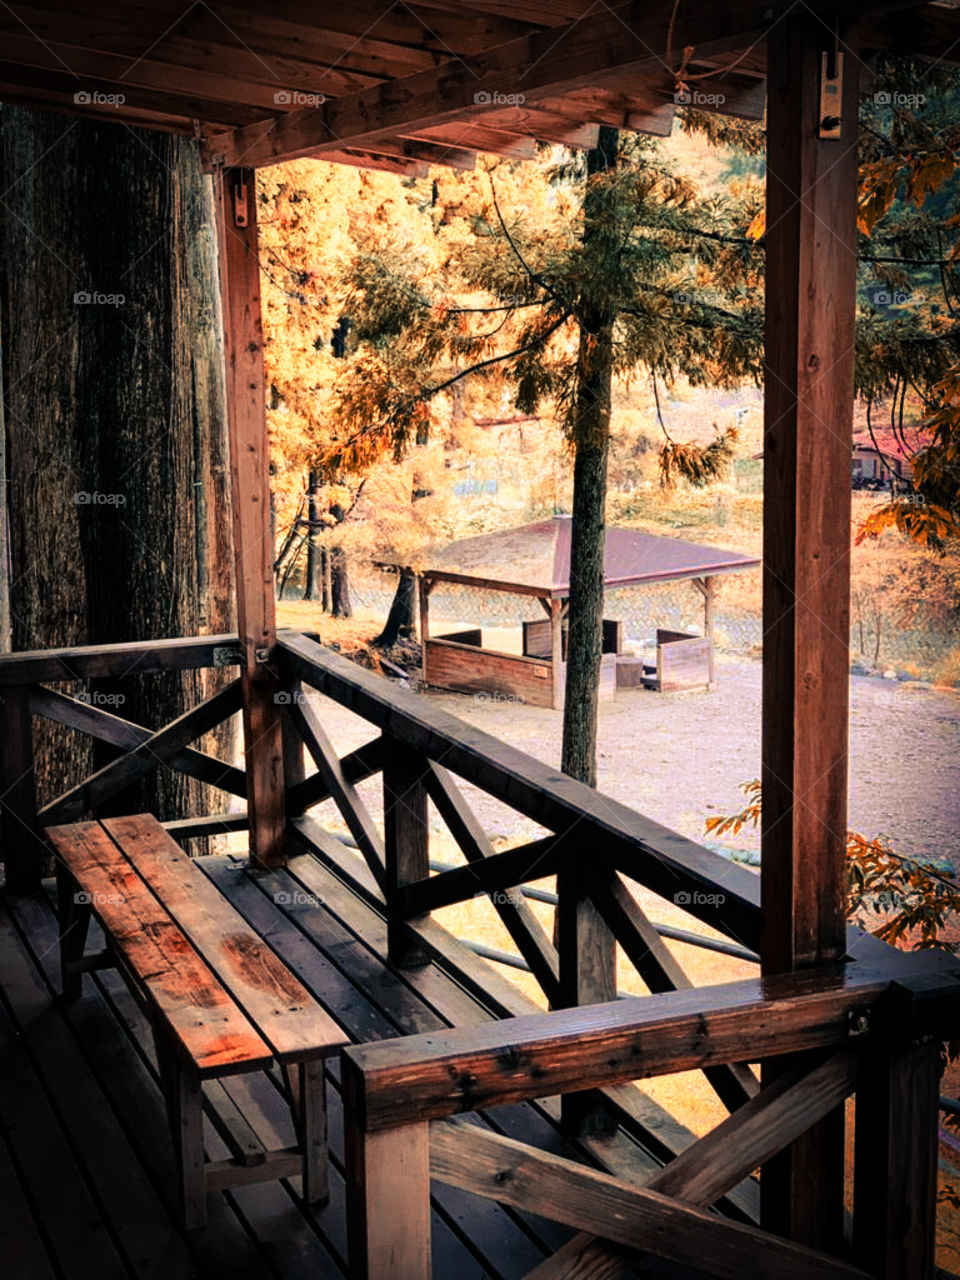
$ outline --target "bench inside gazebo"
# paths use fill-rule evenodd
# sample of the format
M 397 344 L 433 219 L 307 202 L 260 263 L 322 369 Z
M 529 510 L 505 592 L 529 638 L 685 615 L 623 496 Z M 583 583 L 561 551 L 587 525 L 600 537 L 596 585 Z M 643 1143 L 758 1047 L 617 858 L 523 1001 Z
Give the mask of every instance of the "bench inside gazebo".
M 212 14 L 119 2 L 90 22 L 74 5 L 37 0 L 3 15 L 2 101 L 76 113 L 74 68 L 124 105 L 82 105 L 124 123 L 194 135 L 215 183 L 225 330 L 238 633 L 0 655 L 0 827 L 6 879 L 0 914 L 0 1229 L 5 1273 L 25 1280 L 197 1276 L 387 1278 L 658 1275 L 803 1280 L 933 1280 L 941 1043 L 960 1027 L 960 971 L 937 952 L 905 954 L 847 926 L 844 910 L 848 713 L 850 479 L 856 256 L 857 96 L 875 50 L 939 60 L 960 48 L 960 17 L 952 5 L 899 1 L 619 5 L 436 0 L 389 10 L 228 3 L 231 28 Z M 307 636 L 276 630 L 254 170 L 303 155 L 419 175 L 427 163 L 470 164 L 477 147 L 520 158 L 543 139 L 590 147 L 600 123 L 663 132 L 672 117 L 679 69 L 712 75 L 713 108 L 767 120 L 766 339 L 762 876 L 758 877 L 332 653 Z M 169 725 L 141 726 L 73 695 L 88 682 L 126 673 L 209 668 L 236 670 L 237 680 Z M 630 890 L 640 884 L 721 933 L 756 976 L 696 989 Z M 446 932 L 430 913 L 486 892 L 539 986 L 539 1005 Z M 35 716 L 90 734 L 118 752 L 104 767 L 38 809 L 33 778 L 32 726 Z M 127 786 L 161 764 L 216 786 L 247 808 L 168 820 L 105 812 Z M 645 1077 L 701 1071 L 730 1116 L 698 1139 L 643 1091 Z M 543 834 L 495 852 L 462 784 L 511 806 Z M 244 718 L 243 769 L 190 745 L 238 710 Z M 363 745 L 339 755 L 324 725 L 323 697 L 351 710 L 370 727 Z M 514 887 L 555 878 L 557 930 L 551 939 Z M 199 835 L 241 831 L 246 851 L 188 860 L 178 851 Z M 462 866 L 430 872 L 431 805 L 464 857 Z M 632 962 L 650 994 L 617 999 L 614 943 Z M 310 811 L 332 799 L 356 847 L 330 835 Z M 845 1137 L 854 1098 L 853 1217 L 845 1208 Z
M 424 685 L 518 700 L 531 705 L 558 708 L 564 703 L 572 521 L 565 515 L 531 524 L 459 540 L 429 553 L 418 576 L 422 676 Z M 622 620 L 603 619 L 600 699 L 613 697 L 617 689 L 646 687 L 668 692 L 716 685 L 713 622 L 717 577 L 759 567 L 758 557 L 613 525 L 605 533 L 604 588 L 609 591 L 689 580 L 703 600 L 703 635 L 656 628 L 654 660 L 649 663 L 624 649 Z M 518 654 L 483 647 L 482 627 L 430 635 L 430 596 L 445 585 L 536 599 L 546 616 L 522 623 L 522 652 Z

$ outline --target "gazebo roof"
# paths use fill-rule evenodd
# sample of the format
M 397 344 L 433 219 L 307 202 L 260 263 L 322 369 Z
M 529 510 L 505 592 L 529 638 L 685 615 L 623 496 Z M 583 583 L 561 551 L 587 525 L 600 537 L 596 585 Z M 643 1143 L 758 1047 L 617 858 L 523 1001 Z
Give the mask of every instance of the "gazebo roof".
M 572 521 L 566 515 L 512 529 L 463 539 L 428 555 L 424 576 L 434 581 L 454 581 L 500 590 L 562 598 L 568 596 Z M 607 529 L 603 583 L 609 588 L 704 577 L 754 568 L 761 563 L 759 557 L 616 526 Z

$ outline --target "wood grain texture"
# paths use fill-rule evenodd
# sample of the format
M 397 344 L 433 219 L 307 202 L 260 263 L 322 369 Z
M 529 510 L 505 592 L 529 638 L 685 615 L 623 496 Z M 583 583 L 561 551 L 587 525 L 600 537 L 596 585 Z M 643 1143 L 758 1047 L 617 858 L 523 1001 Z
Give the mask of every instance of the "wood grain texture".
M 203 1076 L 215 1076 L 267 1066 L 273 1056 L 270 1049 L 99 823 L 89 822 L 48 829 L 47 836 L 57 857 L 62 860 L 82 892 L 88 896 L 91 910 L 111 938 L 115 948 L 142 986 L 147 988 L 161 1018 Z
M 434 1177 L 480 1195 L 521 1208 L 530 1208 L 583 1230 L 595 1230 L 617 1243 L 696 1268 L 707 1262 L 711 1274 L 725 1280 L 742 1280 L 746 1273 L 760 1280 L 867 1280 L 867 1274 L 860 1269 L 742 1224 L 727 1222 L 713 1214 L 660 1193 L 631 1184 L 471 1125 L 447 1121 L 430 1127 L 430 1170 Z
M 332 1055 L 347 1038 L 284 963 L 251 928 L 150 814 L 104 820 L 102 825 L 130 863 L 272 1049 L 279 1062 L 301 1062 Z
M 269 468 L 258 249 L 256 177 L 246 169 L 220 173 L 216 181 L 219 251 L 226 360 L 227 403 L 231 466 L 231 496 L 239 637 L 242 653 L 244 751 L 247 779 L 251 863 L 269 867 L 284 865 L 285 856 L 285 821 L 281 709 L 276 699 L 281 685 L 267 663 L 276 643 L 273 531 L 270 513 Z M 238 225 L 234 202 L 242 195 L 245 201 L 246 225 Z
M 408 1038 L 395 1044 L 353 1047 L 345 1052 L 363 1076 L 367 1128 L 380 1128 L 402 1123 L 411 1111 L 435 1119 L 488 1104 L 510 1102 L 742 1060 L 747 1055 L 756 1060 L 806 1049 L 838 1047 L 849 1039 L 853 1019 L 882 1015 L 883 998 L 890 988 L 889 975 L 852 966 L 848 974 L 801 974 L 620 1000 L 615 1003 L 511 1019 L 499 1024 Z

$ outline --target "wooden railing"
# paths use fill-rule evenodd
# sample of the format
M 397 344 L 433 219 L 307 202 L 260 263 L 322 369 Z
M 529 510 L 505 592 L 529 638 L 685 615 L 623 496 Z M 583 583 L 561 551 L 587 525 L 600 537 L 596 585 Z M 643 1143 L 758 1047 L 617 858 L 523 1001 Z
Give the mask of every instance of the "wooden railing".
M 343 1052 L 350 1264 L 356 1280 L 418 1280 L 430 1276 L 430 1178 L 575 1227 L 579 1235 L 529 1275 L 537 1280 L 588 1275 L 595 1280 L 631 1272 L 641 1251 L 733 1280 L 864 1280 L 867 1276 L 916 1280 L 932 1275 L 940 1039 L 956 1026 L 959 999 L 956 981 L 936 960 L 907 966 L 890 956 L 887 964 L 848 964 L 840 969 L 645 997 L 349 1048 Z M 775 1082 L 639 1186 L 499 1135 L 486 1127 L 449 1119 L 463 1112 L 696 1068 L 715 1069 L 744 1058 L 781 1058 L 785 1069 Z M 846 1257 L 834 1257 L 705 1211 L 753 1170 L 765 1164 L 857 1092 L 854 1234 Z M 402 1178 L 404 1196 L 390 1192 Z
M 755 956 L 760 944 L 759 877 L 294 632 L 281 632 L 269 661 L 285 717 L 286 812 L 291 840 L 328 866 L 386 917 L 390 957 L 400 967 L 438 960 L 503 1023 L 351 1051 L 347 1056 L 347 1121 L 351 1135 L 351 1244 L 357 1276 L 427 1276 L 427 1172 L 510 1203 L 525 1204 L 605 1237 L 577 1244 L 594 1269 L 581 1272 L 571 1253 L 543 1265 L 537 1276 L 621 1274 L 625 1250 L 645 1249 L 725 1275 L 927 1277 L 932 1275 L 938 1085 L 936 1036 L 958 1033 L 960 979 L 954 964 L 936 955 L 906 956 L 851 927 L 845 969 L 696 990 L 629 887 L 638 884 L 717 930 L 739 955 Z M 239 659 L 235 637 L 226 637 L 0 657 L 0 823 L 10 885 L 30 888 L 40 875 L 43 825 L 89 814 L 159 762 L 243 797 L 245 772 L 188 745 L 239 707 L 236 684 L 155 732 L 46 686 L 128 672 L 230 665 Z M 840 1105 L 856 1086 L 858 1116 L 854 1261 L 757 1234 L 755 1208 L 742 1180 Z M 644 1188 L 498 1140 L 485 1131 L 450 1128 L 448 1117 L 478 1107 L 550 1095 L 561 1097 L 563 1122 L 583 1149 L 602 1162 L 602 1136 L 621 1124 L 667 1167 Z M 432 910 L 469 900 L 486 893 L 553 1012 L 524 1018 L 516 988 L 474 960 L 429 918 Z M 36 713 L 120 747 L 122 755 L 36 812 L 30 766 L 30 718 Z M 641 1076 L 699 1068 L 732 1117 L 687 1154 L 677 1136 L 658 1133 L 645 1095 L 625 1084 Z M 462 784 L 479 789 L 539 826 L 544 835 L 498 852 L 469 803 Z M 376 736 L 341 758 L 306 687 L 333 700 L 368 722 Z M 556 876 L 557 944 L 544 930 L 518 886 Z M 463 866 L 431 869 L 428 806 L 431 801 L 463 858 Z M 219 814 L 170 822 L 180 839 L 244 826 L 243 814 Z M 614 942 L 653 994 L 615 1002 Z M 310 816 L 311 808 L 332 798 L 358 851 L 354 853 Z M 386 1195 L 397 1212 L 366 1215 L 398 1168 L 409 1172 L 411 1196 Z M 762 1093 L 751 1063 L 777 1060 Z M 360 784 L 381 776 L 380 804 Z M 842 1185 L 830 1189 L 842 1220 Z M 704 1212 L 717 1201 L 728 1220 Z M 304 747 L 317 768 L 305 774 Z M 442 1125 L 427 1142 L 427 1121 Z

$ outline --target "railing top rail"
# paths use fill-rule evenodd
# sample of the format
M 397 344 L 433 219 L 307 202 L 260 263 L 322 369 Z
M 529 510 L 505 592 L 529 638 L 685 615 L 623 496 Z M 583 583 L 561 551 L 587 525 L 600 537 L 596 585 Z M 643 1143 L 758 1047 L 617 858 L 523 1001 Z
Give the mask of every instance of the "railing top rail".
M 608 1086 L 640 1078 L 838 1045 L 874 1032 L 912 1037 L 955 1033 L 960 1017 L 960 968 L 944 969 L 942 958 L 894 953 L 886 965 L 849 965 L 646 996 L 429 1033 L 344 1049 L 344 1081 L 368 1131 L 482 1108 L 576 1090 Z
M 241 659 L 239 639 L 235 633 L 217 635 L 167 638 L 154 640 L 36 650 L 22 650 L 0 654 L 0 687 L 45 682 L 78 682 L 93 678 L 114 678 L 168 670 L 184 670 L 208 667 L 238 665 Z
M 759 878 L 753 873 L 513 747 L 402 690 L 300 635 L 278 636 L 278 650 L 291 673 L 417 751 L 493 795 L 550 831 L 567 836 L 582 830 L 584 854 L 608 854 L 620 870 L 670 900 L 680 891 L 689 894 L 685 909 L 751 948 L 757 946 L 759 930 Z

